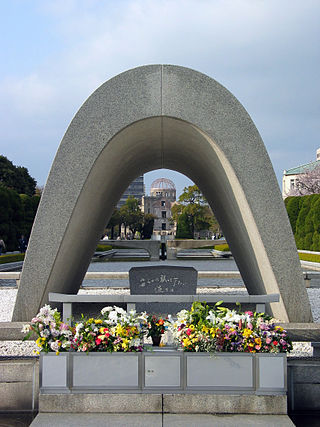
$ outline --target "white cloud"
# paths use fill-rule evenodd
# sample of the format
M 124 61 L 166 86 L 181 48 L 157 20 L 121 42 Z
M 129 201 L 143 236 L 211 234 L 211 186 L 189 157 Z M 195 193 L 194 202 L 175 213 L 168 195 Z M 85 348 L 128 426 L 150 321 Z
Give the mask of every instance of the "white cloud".
M 59 141 L 72 117 L 86 98 L 104 81 L 125 70 L 140 65 L 154 63 L 171 63 L 190 67 L 206 73 L 227 87 L 244 105 L 256 123 L 270 153 L 287 153 L 289 141 L 296 148 L 305 137 L 304 146 L 313 155 L 318 143 L 319 126 L 316 120 L 319 110 L 319 69 L 320 51 L 317 41 L 320 37 L 319 21 L 320 3 L 316 0 L 266 0 L 124 0 L 112 1 L 90 0 L 38 0 L 38 7 L 60 46 L 52 51 L 41 66 L 27 73 L 8 76 L 0 82 L 0 100 L 1 122 L 0 145 L 9 139 L 15 144 L 19 144 L 22 138 L 26 145 L 30 139 L 39 146 L 45 140 L 47 151 L 42 150 L 42 160 L 49 168 Z M 277 161 L 286 157 L 278 154 L 273 158 L 275 167 L 279 171 L 292 165 Z M 31 172 L 40 182 L 44 177 L 37 176 L 37 165 L 33 164 Z M 286 161 L 291 162 L 289 154 Z M 293 158 L 293 165 L 298 162 Z

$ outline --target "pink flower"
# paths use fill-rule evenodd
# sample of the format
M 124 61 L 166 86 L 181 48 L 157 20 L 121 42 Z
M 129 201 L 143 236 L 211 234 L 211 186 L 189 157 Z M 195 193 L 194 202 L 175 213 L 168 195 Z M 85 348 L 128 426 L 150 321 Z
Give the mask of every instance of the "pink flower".
M 271 338 L 266 338 L 266 344 L 270 344 L 272 340 Z
M 189 337 L 190 334 L 191 336 L 192 330 L 188 328 L 186 331 L 186 333 Z
M 65 323 L 61 323 L 60 325 L 60 329 L 61 331 L 64 330 L 68 330 L 69 329 L 69 325 Z
M 95 342 L 97 346 L 98 345 L 101 344 L 102 340 L 100 338 L 96 338 Z

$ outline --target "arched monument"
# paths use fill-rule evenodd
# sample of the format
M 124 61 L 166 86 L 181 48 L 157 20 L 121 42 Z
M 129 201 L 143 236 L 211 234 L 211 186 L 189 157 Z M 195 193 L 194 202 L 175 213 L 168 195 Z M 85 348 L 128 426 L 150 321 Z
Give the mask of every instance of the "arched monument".
M 190 69 L 168 65 L 149 65 L 130 70 L 107 81 L 92 94 L 75 115 L 57 151 L 41 200 L 29 243 L 12 320 L 30 320 L 48 299 L 48 292 L 77 293 L 104 227 L 122 193 L 134 178 L 147 171 L 162 168 L 173 169 L 186 175 L 201 188 L 223 229 L 247 289 L 250 294 L 280 293 L 280 302 L 272 304 L 273 315 L 284 321 L 307 322 L 313 320 L 293 236 L 271 163 L 259 133 L 245 109 L 230 92 L 210 77 Z

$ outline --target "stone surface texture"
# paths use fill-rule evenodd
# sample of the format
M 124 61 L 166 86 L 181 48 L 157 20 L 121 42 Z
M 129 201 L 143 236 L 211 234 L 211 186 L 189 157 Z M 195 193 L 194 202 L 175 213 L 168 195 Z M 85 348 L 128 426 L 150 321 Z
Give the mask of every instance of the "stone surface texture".
M 121 194 L 135 177 L 150 170 L 165 168 L 176 170 L 186 175 L 199 186 L 210 203 L 227 239 L 249 293 L 253 294 L 280 293 L 280 302 L 271 305 L 274 315 L 284 321 L 307 322 L 312 320 L 310 307 L 303 281 L 294 239 L 272 166 L 262 140 L 251 118 L 236 98 L 226 89 L 210 77 L 190 69 L 169 65 L 149 65 L 130 70 L 107 81 L 92 94 L 75 115 L 58 149 L 41 199 L 26 256 L 13 317 L 15 321 L 31 319 L 48 299 L 48 292 L 77 293 L 103 229 Z
M 11 411 L 35 411 L 38 407 L 39 385 L 39 370 L 37 358 L 26 358 L 13 360 L 7 359 L 0 359 L 0 412 Z
M 132 267 L 129 271 L 130 294 L 135 295 L 184 295 L 195 295 L 197 287 L 197 271 L 192 267 L 171 266 L 159 265 L 160 266 Z M 190 309 L 191 304 L 183 303 L 136 303 L 136 309 L 138 312 L 143 311 L 150 313 L 166 314 L 175 313 L 183 309 Z
M 294 425 L 288 416 L 283 415 L 279 416 L 267 415 L 210 415 L 206 414 L 188 415 L 166 414 L 162 416 L 161 414 L 96 414 L 38 414 L 36 418 L 31 425 L 31 427 L 65 427 L 66 425 L 70 427 L 86 426 L 103 427 L 122 427 L 126 426 L 135 427 L 192 427 L 197 426 L 202 427 L 206 427 L 210 426 L 215 427 L 245 427 L 249 426 L 260 427 L 294 427 Z
M 39 412 L 57 413 L 61 412 L 70 413 L 142 413 L 162 413 L 162 395 L 160 394 L 97 394 L 92 393 L 88 394 L 80 394 L 40 394 L 39 403 Z
M 284 395 L 269 395 L 259 396 L 255 395 L 207 394 L 163 394 L 163 413 L 198 414 L 214 413 L 229 414 L 266 414 L 283 415 L 287 414 L 287 397 Z

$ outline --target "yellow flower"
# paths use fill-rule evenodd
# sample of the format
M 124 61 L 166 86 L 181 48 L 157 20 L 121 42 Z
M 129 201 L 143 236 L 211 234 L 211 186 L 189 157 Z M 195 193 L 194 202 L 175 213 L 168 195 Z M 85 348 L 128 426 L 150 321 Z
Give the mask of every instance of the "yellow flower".
M 190 330 L 191 328 L 192 332 L 195 328 L 195 327 L 192 323 L 189 327 Z
M 120 335 L 124 333 L 125 332 L 123 327 L 119 324 L 118 324 L 115 329 L 116 329 L 117 336 L 118 335 Z
M 255 343 L 260 346 L 261 346 L 261 338 L 259 337 L 255 339 Z
M 216 328 L 211 328 L 210 331 L 210 335 L 211 333 L 212 337 L 215 337 L 216 333 Z
M 185 347 L 189 347 L 187 346 L 191 345 L 191 340 L 190 342 L 189 338 L 185 338 L 184 340 L 183 338 L 183 344 Z
M 244 337 L 247 338 L 251 336 L 252 335 L 252 331 L 250 329 L 246 328 L 245 328 L 243 332 Z
M 58 351 L 57 350 L 56 355 L 59 355 L 61 353 Z
M 96 319 L 94 320 L 95 324 L 101 324 L 104 322 L 100 319 Z
M 94 319 L 93 318 L 89 318 L 88 322 L 91 323 L 93 323 Z
M 37 346 L 41 348 L 42 346 L 42 339 L 40 336 L 36 341 Z
M 204 325 L 202 327 L 202 332 L 208 333 L 209 329 L 209 328 Z
M 124 339 L 122 343 L 123 344 L 121 344 L 123 349 L 127 349 L 128 347 L 129 340 L 128 339 Z

